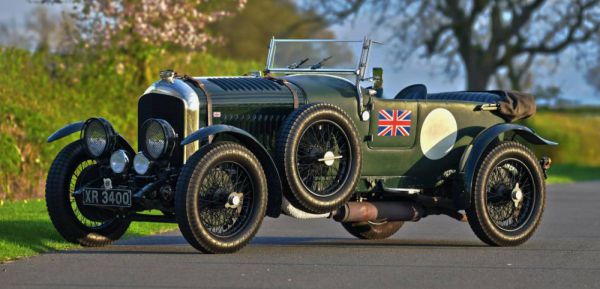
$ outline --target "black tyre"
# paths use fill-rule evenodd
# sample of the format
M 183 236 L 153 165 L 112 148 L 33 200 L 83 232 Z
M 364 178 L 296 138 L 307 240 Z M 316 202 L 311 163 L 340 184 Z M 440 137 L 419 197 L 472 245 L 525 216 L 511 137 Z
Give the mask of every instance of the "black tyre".
M 239 250 L 251 240 L 258 230 L 264 217 L 267 205 L 267 181 L 261 165 L 257 159 L 249 150 L 242 146 L 231 142 L 221 142 L 205 146 L 191 156 L 183 168 L 177 183 L 175 202 L 176 218 L 183 236 L 196 249 L 205 253 L 231 253 Z
M 374 240 L 381 239 L 386 239 L 394 234 L 403 226 L 404 222 L 400 221 L 390 222 L 385 221 L 377 222 L 371 222 L 352 222 L 342 223 L 342 226 L 351 234 L 356 237 L 360 239 Z
M 516 142 L 502 142 L 488 152 L 483 158 L 476 176 L 470 207 L 466 211 L 469 223 L 476 235 L 484 242 L 493 246 L 514 246 L 522 244 L 530 238 L 538 227 L 543 213 L 545 202 L 545 183 L 542 170 L 535 155 L 525 146 Z
M 112 211 L 82 205 L 81 201 L 73 196 L 74 192 L 84 184 L 97 187 L 102 187 L 102 180 L 99 174 L 99 168 L 95 161 L 87 155 L 81 141 L 77 141 L 68 145 L 60 151 L 52 164 L 47 177 L 45 198 L 50 220 L 61 236 L 68 241 L 86 246 L 103 246 L 119 239 L 126 231 L 131 223 L 127 220 L 118 218 Z
M 303 106 L 294 111 L 286 120 L 278 137 L 277 146 L 277 158 L 285 177 L 286 196 L 296 206 L 310 213 L 324 213 L 329 212 L 339 207 L 348 201 L 354 192 L 360 175 L 361 161 L 361 154 L 360 143 L 354 123 L 342 109 L 330 104 L 315 103 Z

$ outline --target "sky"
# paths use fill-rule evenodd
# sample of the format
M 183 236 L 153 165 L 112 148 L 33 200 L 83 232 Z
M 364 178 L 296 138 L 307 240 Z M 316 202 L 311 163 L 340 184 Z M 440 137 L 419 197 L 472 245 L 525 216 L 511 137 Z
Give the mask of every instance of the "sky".
M 393 95 L 404 87 L 412 84 L 419 83 L 425 84 L 430 92 L 434 92 L 458 90 L 464 90 L 465 86 L 464 74 L 460 74 L 455 79 L 450 79 L 440 71 L 443 68 L 415 55 L 400 64 L 388 56 L 393 53 L 392 48 L 384 43 L 382 47 L 375 50 L 371 57 L 371 65 L 380 66 L 384 68 L 384 90 Z M 569 50 L 560 55 L 560 63 L 555 73 L 537 72 L 537 83 L 545 86 L 554 85 L 561 87 L 563 98 L 579 101 L 585 104 L 600 105 L 600 92 L 594 90 L 594 88 L 587 84 L 584 78 L 583 68 L 577 66 L 574 52 Z M 18 25 L 23 24 L 30 10 L 36 5 L 27 0 L 0 0 L 0 22 L 14 22 Z M 357 21 L 353 23 L 349 22 L 330 27 L 338 39 L 359 40 L 366 36 L 376 40 L 382 40 L 380 35 L 373 34 L 374 28 L 366 21 Z M 57 13 L 63 8 L 59 5 L 51 5 L 50 10 Z
M 414 55 L 402 63 L 394 63 L 393 59 L 388 56 L 394 53 L 391 46 L 384 43 L 382 47 L 370 57 L 371 65 L 380 65 L 384 71 L 384 90 L 391 90 L 396 92 L 409 85 L 419 83 L 425 84 L 430 92 L 437 92 L 459 90 L 464 90 L 466 81 L 463 72 L 453 79 L 449 79 L 443 72 L 443 66 L 434 64 L 427 60 Z M 577 65 L 574 51 L 569 49 L 559 56 L 559 65 L 554 73 L 543 71 L 536 71 L 536 83 L 545 86 L 555 85 L 562 89 L 561 97 L 571 100 L 580 101 L 584 104 L 595 105 L 600 105 L 600 93 L 587 83 L 584 77 L 585 70 Z M 366 36 L 374 40 L 382 41 L 382 36 L 372 32 L 376 30 L 366 21 L 358 21 L 354 23 L 348 21 L 331 28 L 339 39 L 361 39 Z

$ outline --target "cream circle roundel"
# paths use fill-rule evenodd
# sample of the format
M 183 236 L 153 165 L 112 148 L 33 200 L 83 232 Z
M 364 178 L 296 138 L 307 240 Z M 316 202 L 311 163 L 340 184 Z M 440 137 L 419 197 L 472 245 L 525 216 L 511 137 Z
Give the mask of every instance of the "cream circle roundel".
M 422 126 L 420 134 L 420 146 L 423 153 L 428 159 L 435 160 L 440 159 L 449 153 L 454 146 L 457 136 L 457 124 L 455 119 L 451 112 L 446 109 L 438 108 L 430 112 L 425 119 Z

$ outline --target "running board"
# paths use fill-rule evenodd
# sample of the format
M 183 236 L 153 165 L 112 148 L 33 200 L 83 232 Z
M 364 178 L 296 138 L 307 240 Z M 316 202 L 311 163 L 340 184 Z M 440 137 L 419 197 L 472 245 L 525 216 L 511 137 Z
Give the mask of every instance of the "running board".
M 127 216 L 125 217 L 131 220 L 131 221 L 144 222 L 149 222 L 168 223 L 177 223 L 175 216 L 155 215 L 151 215 L 135 213 Z
M 421 189 L 407 188 L 390 188 L 386 187 L 382 184 L 381 183 L 381 187 L 383 191 L 390 194 L 401 195 L 409 196 L 413 196 L 421 194 L 422 190 Z

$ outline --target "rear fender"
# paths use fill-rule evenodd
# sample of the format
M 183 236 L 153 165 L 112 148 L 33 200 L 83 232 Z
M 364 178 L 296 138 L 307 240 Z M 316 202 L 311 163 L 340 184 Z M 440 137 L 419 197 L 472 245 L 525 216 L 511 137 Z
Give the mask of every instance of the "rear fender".
M 185 145 L 198 141 L 208 141 L 209 136 L 216 136 L 224 134 L 233 137 L 255 154 L 262 166 L 267 176 L 268 196 L 267 215 L 276 218 L 281 214 L 282 196 L 282 184 L 280 179 L 280 175 L 274 161 L 264 146 L 259 141 L 246 131 L 236 127 L 228 125 L 219 124 L 202 128 L 186 137 L 180 144 Z
M 479 163 L 484 154 L 492 142 L 502 134 L 508 132 L 513 132 L 517 135 L 521 136 L 525 141 L 535 145 L 558 145 L 558 143 L 547 140 L 538 135 L 531 129 L 521 125 L 509 123 L 501 123 L 488 128 L 479 133 L 465 151 L 462 156 L 458 170 L 458 180 L 454 198 L 455 204 L 459 209 L 464 209 L 470 206 L 472 190 Z

